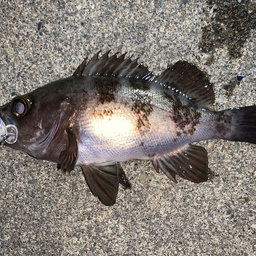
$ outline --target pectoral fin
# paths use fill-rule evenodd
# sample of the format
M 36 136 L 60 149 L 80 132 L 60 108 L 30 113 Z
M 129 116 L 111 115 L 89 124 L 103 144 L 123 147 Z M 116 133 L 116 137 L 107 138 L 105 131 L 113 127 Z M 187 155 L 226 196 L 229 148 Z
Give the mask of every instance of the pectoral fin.
M 77 141 L 76 136 L 71 128 L 67 128 L 66 131 L 68 136 L 69 142 L 67 149 L 61 152 L 59 158 L 60 164 L 58 167 L 63 170 L 69 172 L 74 169 L 76 161 L 77 156 L 77 152 L 78 148 L 77 145 Z
M 82 170 L 87 183 L 90 189 L 94 196 L 97 196 L 102 203 L 108 206 L 113 205 L 116 201 L 118 191 L 119 183 L 120 183 L 126 188 L 130 187 L 130 184 L 124 172 L 121 167 L 118 163 L 114 163 L 107 165 L 97 165 L 91 164 L 82 166 Z
M 202 147 L 194 145 L 189 145 L 181 150 L 176 152 L 165 155 L 161 157 L 155 157 L 153 160 L 153 165 L 157 171 L 161 169 L 167 176 L 169 178 L 175 182 L 177 182 L 175 176 L 178 175 L 183 178 L 191 181 L 197 183 L 203 182 L 207 181 L 210 175 L 210 172 L 208 168 L 208 162 L 207 151 Z

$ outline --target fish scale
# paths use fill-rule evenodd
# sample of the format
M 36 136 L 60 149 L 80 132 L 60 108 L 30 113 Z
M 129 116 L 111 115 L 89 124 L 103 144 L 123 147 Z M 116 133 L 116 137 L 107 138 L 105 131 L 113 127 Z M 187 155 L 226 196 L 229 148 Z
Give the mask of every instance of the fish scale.
M 93 95 L 89 101 L 86 111 L 81 113 L 79 120 L 85 120 L 80 122 L 79 153 L 79 157 L 77 161 L 78 165 L 93 163 L 120 161 L 126 161 L 132 159 L 152 159 L 152 157 L 165 154 L 178 149 L 187 144 L 200 139 L 207 139 L 213 136 L 214 132 L 211 122 L 215 120 L 210 118 L 209 114 L 202 111 L 200 120 L 196 122 L 184 117 L 178 122 L 175 118 L 177 115 L 167 111 L 163 111 L 160 107 L 151 106 L 152 110 L 147 117 L 144 117 L 144 123 L 138 127 L 138 121 L 145 113 L 140 109 L 142 105 L 149 106 L 147 103 L 138 102 L 128 98 L 120 98 L 116 96 L 114 101 L 98 105 L 97 95 Z M 202 123 L 195 132 L 194 137 L 190 136 L 193 130 L 193 123 Z M 100 151 L 103 143 L 105 152 Z M 106 114 L 110 108 L 112 114 Z M 203 134 L 201 133 L 207 130 L 207 133 Z M 140 105 L 136 108 L 133 106 Z M 181 120 L 185 120 L 183 124 Z
M 214 95 L 213 88 L 206 75 L 194 65 L 184 61 L 179 61 L 165 70 L 157 77 L 142 64 L 138 64 L 137 59 L 125 58 L 125 54 L 119 56 L 115 54 L 109 57 L 110 50 L 100 57 L 98 53 L 90 60 L 85 59 L 74 72 L 73 76 L 50 83 L 25 95 L 17 96 L 8 103 L 0 108 L 0 142 L 5 145 L 18 150 L 22 150 L 35 158 L 56 162 L 61 170 L 69 172 L 76 166 L 81 166 L 86 181 L 93 195 L 97 197 L 106 205 L 113 205 L 116 201 L 119 184 L 128 189 L 130 184 L 124 171 L 121 167 L 120 162 L 134 159 L 150 160 L 158 173 L 161 169 L 167 177 L 177 183 L 176 176 L 198 183 L 207 181 L 210 176 L 207 153 L 203 147 L 193 144 L 193 142 L 210 139 L 220 139 L 256 143 L 256 106 L 252 106 L 215 112 L 208 109 L 214 103 Z

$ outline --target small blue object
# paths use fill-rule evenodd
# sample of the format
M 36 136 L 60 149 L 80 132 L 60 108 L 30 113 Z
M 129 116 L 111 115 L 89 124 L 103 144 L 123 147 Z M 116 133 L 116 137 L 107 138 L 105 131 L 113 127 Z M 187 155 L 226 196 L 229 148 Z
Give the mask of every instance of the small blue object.
M 243 78 L 247 77 L 244 75 L 237 75 L 236 78 L 238 82 L 241 82 Z

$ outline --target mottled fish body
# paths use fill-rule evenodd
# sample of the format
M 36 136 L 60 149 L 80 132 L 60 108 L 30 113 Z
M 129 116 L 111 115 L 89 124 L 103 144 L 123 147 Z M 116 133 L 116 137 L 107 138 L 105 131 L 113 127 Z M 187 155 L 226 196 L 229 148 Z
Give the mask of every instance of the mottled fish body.
M 119 182 L 126 188 L 130 185 L 119 162 L 135 159 L 151 160 L 156 170 L 162 170 L 171 180 L 176 181 L 176 175 L 194 182 L 202 182 L 207 180 L 209 176 L 207 153 L 204 148 L 190 143 L 210 139 L 223 139 L 256 143 L 256 106 L 217 112 L 211 111 L 207 108 L 214 102 L 214 95 L 212 87 L 204 73 L 194 66 L 181 60 L 158 76 L 154 76 L 145 66 L 138 64 L 136 60 L 126 59 L 124 54 L 118 57 L 116 53 L 110 57 L 108 52 L 99 58 L 97 53 L 87 64 L 86 60 L 78 67 L 73 76 L 50 83 L 28 94 L 14 98 L 11 102 L 0 108 L 0 135 L 4 144 L 13 148 L 24 151 L 36 158 L 57 162 L 63 171 L 70 171 L 76 166 L 81 166 L 86 180 L 93 194 L 99 198 L 106 205 L 115 204 Z

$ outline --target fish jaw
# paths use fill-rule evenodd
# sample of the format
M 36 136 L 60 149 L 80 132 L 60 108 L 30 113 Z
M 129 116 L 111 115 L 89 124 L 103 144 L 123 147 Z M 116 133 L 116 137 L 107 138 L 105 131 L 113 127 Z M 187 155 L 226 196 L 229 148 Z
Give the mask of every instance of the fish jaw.
M 50 160 L 57 161 L 58 157 L 56 157 L 52 153 L 50 159 L 48 158 L 49 153 L 48 152 L 60 135 L 61 131 L 62 118 L 63 114 L 60 115 L 53 123 L 49 130 L 42 129 L 42 127 L 39 122 L 38 126 L 31 129 L 30 136 L 24 136 L 24 130 L 15 120 L 8 117 L 0 111 L 1 115 L 1 121 L 3 117 L 3 122 L 7 128 L 11 127 L 15 127 L 17 131 L 17 137 L 14 143 L 9 143 L 9 138 L 11 137 L 6 137 L 4 143 L 5 145 L 18 150 L 21 150 L 36 158 Z M 26 135 L 28 134 L 26 131 Z

